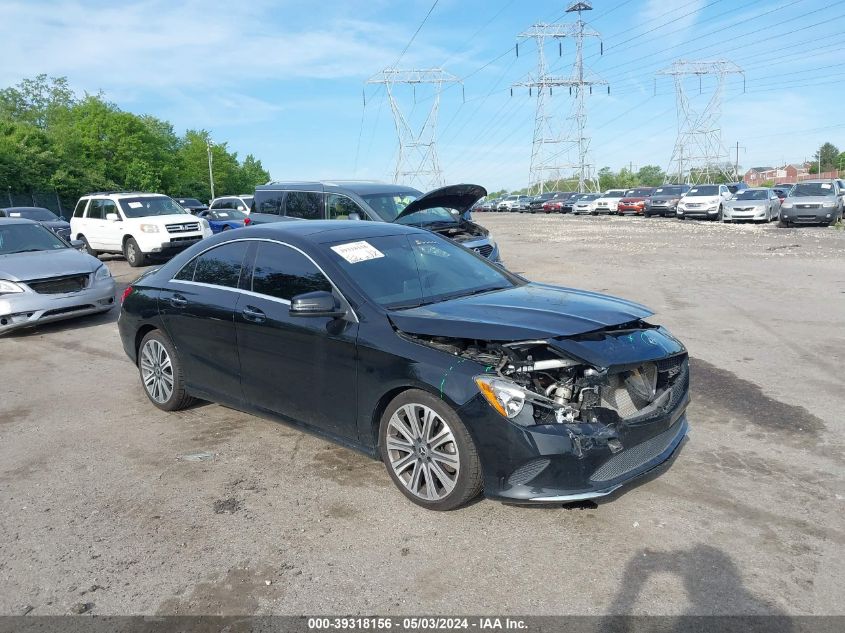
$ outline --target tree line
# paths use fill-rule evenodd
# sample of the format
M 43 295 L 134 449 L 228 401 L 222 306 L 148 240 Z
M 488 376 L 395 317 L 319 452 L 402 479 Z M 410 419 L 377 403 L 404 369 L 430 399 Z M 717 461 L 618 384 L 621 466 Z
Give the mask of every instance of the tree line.
M 158 192 L 176 196 L 193 197 L 208 201 L 211 196 L 208 167 L 208 144 L 211 140 L 207 130 L 188 130 L 181 136 L 176 134 L 171 123 L 152 116 L 126 112 L 106 100 L 102 94 L 77 96 L 65 78 L 49 78 L 44 74 L 0 91 L 0 196 L 6 192 L 20 193 L 56 190 L 64 206 L 72 206 L 78 197 L 88 192 L 106 190 L 125 190 Z M 215 195 L 247 193 L 271 178 L 260 162 L 250 153 L 242 160 L 223 143 L 211 144 Z

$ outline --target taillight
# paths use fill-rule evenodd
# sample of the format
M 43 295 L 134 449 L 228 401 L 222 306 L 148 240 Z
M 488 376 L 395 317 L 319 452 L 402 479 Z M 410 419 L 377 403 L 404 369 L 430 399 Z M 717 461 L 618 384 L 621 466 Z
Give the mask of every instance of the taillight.
M 247 226 L 251 224 L 251 220 L 249 217 L 245 217 L 244 220 L 244 226 Z
M 130 294 L 131 294 L 134 289 L 131 285 L 125 288 L 122 293 L 120 301 L 122 305 Z

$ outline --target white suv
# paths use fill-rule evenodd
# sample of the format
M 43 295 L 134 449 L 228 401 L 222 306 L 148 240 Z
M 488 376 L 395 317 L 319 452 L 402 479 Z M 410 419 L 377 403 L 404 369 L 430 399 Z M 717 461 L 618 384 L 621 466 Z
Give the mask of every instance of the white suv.
M 595 214 L 599 213 L 616 214 L 618 210 L 618 204 L 626 195 L 627 190 L 623 189 L 610 189 L 602 194 L 595 202 L 593 213 Z
M 213 234 L 206 220 L 196 218 L 169 197 L 161 194 L 104 192 L 85 195 L 78 202 L 71 220 L 71 238 L 81 240 L 87 252 L 95 256 L 102 252 L 123 254 L 130 265 L 136 267 L 144 265 L 150 255 L 163 257 L 172 255 Z

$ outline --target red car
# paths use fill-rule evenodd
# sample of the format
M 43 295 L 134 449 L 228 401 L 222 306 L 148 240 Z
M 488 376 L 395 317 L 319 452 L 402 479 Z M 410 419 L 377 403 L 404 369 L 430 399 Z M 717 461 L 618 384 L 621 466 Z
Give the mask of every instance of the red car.
M 649 203 L 650 198 L 654 191 L 654 187 L 642 187 L 633 189 L 627 191 L 624 198 L 617 204 L 617 213 L 620 215 L 630 214 L 641 215 L 645 215 L 645 210 Z
M 566 201 L 578 194 L 570 192 L 563 192 L 555 195 L 555 197 L 543 203 L 542 210 L 546 213 L 565 213 L 564 208 Z

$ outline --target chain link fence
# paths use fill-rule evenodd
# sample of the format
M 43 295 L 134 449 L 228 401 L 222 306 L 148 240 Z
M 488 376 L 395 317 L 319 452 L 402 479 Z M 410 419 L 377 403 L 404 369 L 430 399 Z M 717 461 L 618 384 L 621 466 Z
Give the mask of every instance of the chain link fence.
M 60 217 L 69 218 L 73 208 L 66 203 L 68 202 L 63 203 L 57 191 L 23 192 L 13 192 L 10 189 L 0 193 L 0 208 L 27 206 L 47 208 Z

